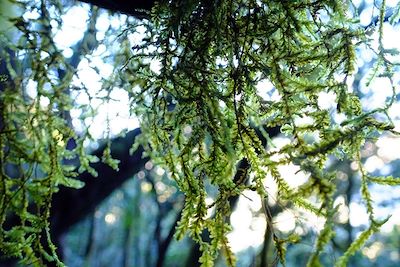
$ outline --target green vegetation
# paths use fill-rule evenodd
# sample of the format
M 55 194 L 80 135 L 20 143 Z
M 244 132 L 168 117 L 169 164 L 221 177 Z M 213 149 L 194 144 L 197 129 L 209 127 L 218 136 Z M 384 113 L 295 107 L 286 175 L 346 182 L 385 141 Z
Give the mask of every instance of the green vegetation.
M 199 1 L 189 0 L 155 4 L 148 20 L 127 20 L 126 30 L 119 33 L 122 44 L 119 51 L 108 57 L 115 68 L 113 75 L 102 80 L 103 95 L 98 100 L 105 105 L 111 100 L 110 91 L 117 84 L 128 92 L 132 111 L 140 120 L 141 133 L 132 151 L 141 145 L 154 164 L 165 169 L 185 196 L 184 205 L 175 235 L 180 240 L 187 234 L 200 245 L 202 267 L 213 266 L 221 251 L 228 266 L 235 266 L 236 258 L 230 247 L 227 236 L 230 231 L 231 199 L 251 190 L 257 192 L 267 217 L 278 259 L 284 266 L 288 244 L 299 242 L 298 234 L 283 235 L 274 231 L 270 216 L 268 183 L 276 183 L 278 189 L 277 202 L 303 209 L 325 219 L 325 223 L 316 240 L 313 253 L 309 256 L 307 266 L 323 266 L 320 256 L 335 234 L 335 220 L 340 206 L 335 205 L 333 196 L 338 194 L 339 173 L 329 167 L 329 161 L 341 160 L 345 163 L 356 162 L 361 178 L 361 194 L 369 216 L 369 226 L 348 247 L 346 251 L 336 262 L 336 266 L 343 266 L 388 219 L 377 220 L 369 187 L 373 183 L 393 186 L 400 185 L 400 180 L 395 177 L 374 176 L 365 169 L 361 154 L 365 142 L 385 134 L 399 135 L 387 111 L 396 101 L 396 87 L 392 78 L 396 64 L 389 59 L 398 52 L 382 46 L 384 21 L 397 22 L 400 5 L 387 17 L 384 0 L 380 5 L 377 22 L 364 29 L 354 17 L 356 9 L 350 1 L 323 0 L 319 1 Z M 76 66 L 60 52 L 52 38 L 52 28 L 62 26 L 59 17 L 65 12 L 61 4 L 46 5 L 28 1 L 15 3 L 25 10 L 36 10 L 39 15 L 33 19 L 18 17 L 10 20 L 18 30 L 16 44 L 5 33 L 0 36 L 2 63 L 5 67 L 0 92 L 0 226 L 0 249 L 6 255 L 20 258 L 22 263 L 42 266 L 51 261 L 62 267 L 50 234 L 52 196 L 63 186 L 79 189 L 85 185 L 78 176 L 85 172 L 97 175 L 91 163 L 102 161 L 118 171 L 118 160 L 111 157 L 110 123 L 107 118 L 106 148 L 101 158 L 87 153 L 84 142 L 92 139 L 85 119 L 95 116 L 95 107 L 88 105 L 76 106 L 71 92 Z M 383 107 L 366 109 L 350 85 L 355 73 L 356 49 L 361 46 L 367 46 L 377 59 L 370 71 L 369 84 L 377 77 L 387 79 L 394 92 Z M 279 167 L 292 164 L 308 177 L 307 182 L 295 187 L 280 173 Z M 81 119 L 86 128 L 78 135 L 69 121 L 68 112 L 74 108 L 83 110 Z M 292 141 L 281 147 L 275 147 L 268 133 L 275 126 Z M 140 27 L 147 29 L 141 42 L 133 46 L 125 37 Z M 320 105 L 321 93 L 334 94 L 336 108 L 325 108 Z M 88 38 L 82 40 L 78 47 L 83 55 L 90 55 L 95 44 Z M 373 49 L 370 31 L 378 34 L 378 47 Z M 28 83 L 33 83 L 37 93 L 33 98 L 27 93 Z M 19 218 L 17 224 L 7 228 L 6 223 L 12 215 Z M 71 149 L 66 145 L 73 138 L 77 146 Z M 96 17 L 97 8 L 91 8 L 92 19 Z M 79 164 L 67 162 L 79 158 Z M 269 89 L 260 84 L 272 84 Z M 207 198 L 213 199 L 213 203 L 206 203 Z M 153 68 L 156 61 L 161 68 Z M 94 22 L 87 27 L 89 33 Z

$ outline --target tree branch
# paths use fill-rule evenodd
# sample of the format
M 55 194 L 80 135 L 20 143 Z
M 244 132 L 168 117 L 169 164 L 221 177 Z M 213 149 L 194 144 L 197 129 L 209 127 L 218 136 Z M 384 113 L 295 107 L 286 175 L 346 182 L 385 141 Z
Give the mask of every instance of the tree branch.
M 125 14 L 134 16 L 138 18 L 144 18 L 148 17 L 149 13 L 156 2 L 155 0 L 137 0 L 133 1 L 125 0 L 79 0 L 102 8 L 107 9 L 113 12 L 117 12 Z
M 111 146 L 111 154 L 113 158 L 120 160 L 119 171 L 114 170 L 103 162 L 98 162 L 91 165 L 100 175 L 96 178 L 86 172 L 80 175 L 79 179 L 85 182 L 85 186 L 79 190 L 63 187 L 61 187 L 58 193 L 54 195 L 52 205 L 51 220 L 52 232 L 53 236 L 57 238 L 71 226 L 78 222 L 91 212 L 107 197 L 116 189 L 140 170 L 148 160 L 148 158 L 142 158 L 143 148 L 139 147 L 131 156 L 128 149 L 133 145 L 136 136 L 140 135 L 140 129 L 136 129 L 127 133 L 125 137 L 120 137 L 113 140 Z M 105 145 L 94 152 L 94 155 L 101 159 Z

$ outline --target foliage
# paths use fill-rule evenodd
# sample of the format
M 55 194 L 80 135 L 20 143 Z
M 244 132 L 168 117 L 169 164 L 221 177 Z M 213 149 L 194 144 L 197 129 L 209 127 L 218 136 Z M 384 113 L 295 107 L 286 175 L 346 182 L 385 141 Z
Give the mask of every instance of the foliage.
M 5 79 L 1 84 L 0 107 L 0 125 L 1 129 L 0 142 L 1 181 L 0 190 L 0 219 L 1 231 L 0 238 L 1 250 L 5 255 L 21 258 L 23 263 L 42 267 L 46 261 L 55 261 L 57 265 L 62 266 L 50 237 L 50 212 L 52 195 L 57 192 L 60 185 L 79 189 L 85 184 L 75 178 L 81 173 L 87 171 L 96 176 L 97 174 L 90 164 L 99 160 L 97 157 L 87 154 L 83 142 L 90 137 L 89 131 L 78 136 L 70 126 L 67 116 L 74 103 L 69 89 L 74 75 L 74 69 L 58 49 L 52 38 L 52 27 L 61 23 L 56 19 L 64 13 L 62 4 L 48 6 L 44 4 L 40 5 L 36 2 L 23 1 L 14 3 L 19 9 L 38 13 L 38 18 L 28 19 L 19 16 L 10 18 L 10 22 L 16 27 L 1 32 L 0 39 L 1 46 L 0 57 L 6 66 Z M 103 161 L 109 163 L 111 167 L 116 167 L 109 154 L 105 153 Z M 66 162 L 78 158 L 80 162 L 79 168 Z M 73 139 L 76 144 L 74 150 L 65 146 Z M 32 86 L 36 94 L 32 97 L 28 92 Z M 11 219 L 18 222 L 10 228 L 9 223 Z
M 248 190 L 256 191 L 263 200 L 269 196 L 266 177 L 271 177 L 278 187 L 280 202 L 291 204 L 325 218 L 326 222 L 317 240 L 314 252 L 309 259 L 309 266 L 321 266 L 319 256 L 334 234 L 333 218 L 337 210 L 332 201 L 336 190 L 337 173 L 327 171 L 328 159 L 350 159 L 357 162 L 362 180 L 361 193 L 369 214 L 370 227 L 360 235 L 337 262 L 337 266 L 344 266 L 348 260 L 384 222 L 375 219 L 368 183 L 399 185 L 398 179 L 391 177 L 374 177 L 365 171 L 360 153 L 365 140 L 386 132 L 398 135 L 386 111 L 395 101 L 396 91 L 392 78 L 394 66 L 387 57 L 396 52 L 382 46 L 385 1 L 381 3 L 379 19 L 375 28 L 379 36 L 379 47 L 375 52 L 378 58 L 369 78 L 386 77 L 393 88 L 393 95 L 384 107 L 365 111 L 358 97 L 349 87 L 356 59 L 355 49 L 362 44 L 370 45 L 371 41 L 365 31 L 352 17 L 352 3 L 334 0 L 300 1 L 177 1 L 155 5 L 149 21 L 136 22 L 131 28 L 146 27 L 142 42 L 131 49 L 129 41 L 124 42 L 119 53 L 112 58 L 114 64 L 123 67 L 118 79 L 125 83 L 131 98 L 132 109 L 141 120 L 142 135 L 138 141 L 157 165 L 165 167 L 185 196 L 185 203 L 175 237 L 182 238 L 187 234 L 200 244 L 202 266 L 212 266 L 222 250 L 228 266 L 235 266 L 235 259 L 227 238 L 229 231 L 230 199 Z M 84 171 L 97 175 L 90 163 L 101 160 L 85 152 L 84 141 L 90 139 L 89 130 L 78 136 L 70 126 L 66 115 L 74 104 L 69 88 L 75 72 L 53 42 L 51 29 L 64 11 L 59 3 L 49 6 L 32 1 L 21 1 L 16 3 L 24 10 L 36 10 L 39 15 L 36 19 L 12 18 L 11 22 L 19 30 L 15 44 L 4 32 L 1 36 L 1 58 L 7 65 L 6 80 L 2 79 L 0 110 L 0 153 L 1 173 L 0 198 L 1 249 L 5 255 L 20 257 L 24 263 L 42 266 L 48 261 L 54 261 L 61 266 L 50 238 L 49 225 L 51 198 L 60 185 L 78 188 L 84 185 L 74 178 Z M 293 164 L 310 177 L 306 183 L 296 188 L 287 183 L 290 177 L 282 177 L 278 167 Z M 291 139 L 291 143 L 276 149 L 265 131 L 277 126 Z M 298 238 L 273 233 L 278 259 L 284 264 L 287 243 Z M 336 100 L 336 109 L 324 109 L 319 103 L 320 93 L 334 93 Z M 117 170 L 117 162 L 111 158 L 110 149 L 106 149 L 102 160 Z M 26 94 L 28 82 L 33 82 L 37 92 L 33 98 Z M 15 215 L 21 222 L 8 229 L 5 221 Z M 79 167 L 65 164 L 66 160 L 79 158 Z M 105 92 L 117 78 L 103 81 Z M 72 150 L 66 146 L 71 138 L 78 144 Z M 84 116 L 91 117 L 95 111 L 90 107 L 79 107 L 90 110 Z M 218 191 L 217 196 L 206 189 L 208 184 Z M 105 104 L 110 98 L 109 92 L 101 99 Z M 90 53 L 89 42 L 81 46 Z M 238 169 L 239 162 L 245 162 L 245 169 Z M 211 241 L 206 241 L 202 233 L 208 233 Z M 160 69 L 153 68 L 154 61 L 160 63 Z M 213 198 L 213 203 L 207 205 L 206 198 Z M 272 83 L 271 89 L 261 85 Z M 337 114 L 345 118 L 339 122 Z M 267 149 L 263 144 L 267 138 Z
M 382 224 L 374 219 L 371 196 L 368 189 L 369 181 L 397 185 L 396 178 L 373 178 L 364 173 L 359 153 L 366 139 L 375 136 L 376 132 L 389 131 L 396 134 L 385 110 L 394 102 L 395 92 L 386 107 L 367 112 L 363 111 L 359 98 L 350 90 L 348 81 L 354 72 L 356 46 L 369 42 L 362 28 L 348 15 L 351 5 L 336 1 L 173 1 L 168 5 L 159 5 L 152 11 L 153 19 L 152 24 L 146 25 L 149 31 L 141 44 L 134 47 L 133 61 L 152 62 L 157 59 L 161 65 L 160 70 L 151 69 L 150 64 L 142 64 L 136 68 L 136 82 L 142 89 L 135 94 L 136 114 L 141 118 L 145 139 L 149 141 L 148 153 L 160 164 L 168 168 L 186 198 L 185 208 L 178 229 L 177 238 L 182 237 L 185 231 L 200 244 L 203 251 L 202 266 L 210 266 L 220 250 L 227 251 L 225 236 L 228 230 L 226 223 L 229 213 L 229 199 L 248 190 L 256 190 L 263 199 L 269 195 L 264 181 L 268 173 L 278 185 L 279 200 L 288 202 L 326 218 L 326 223 L 316 242 L 316 250 L 310 258 L 309 266 L 320 266 L 318 255 L 333 236 L 333 218 L 336 210 L 332 202 L 335 186 L 336 174 L 326 172 L 327 158 L 351 158 L 359 163 L 362 174 L 362 195 L 370 215 L 371 227 L 361 237 L 368 237 Z M 292 139 L 291 143 L 279 149 L 263 149 L 262 138 L 256 134 L 257 127 L 267 128 L 281 125 L 281 131 Z M 309 175 L 309 181 L 298 188 L 291 188 L 277 168 L 290 163 L 299 166 L 301 171 Z M 386 57 L 388 53 L 380 45 L 375 75 L 391 78 L 391 64 Z M 327 110 L 320 107 L 318 100 L 322 91 L 336 94 L 337 110 Z M 248 160 L 249 183 L 232 180 L 239 160 Z M 339 267 L 365 242 L 367 238 L 359 238 L 337 263 Z M 213 204 L 207 206 L 205 199 L 209 195 L 205 186 L 209 182 L 219 190 Z M 285 257 L 284 238 L 275 237 L 274 241 L 282 264 Z M 377 30 L 381 40 L 385 5 L 383 1 Z M 205 242 L 199 234 L 206 229 L 211 233 L 212 243 Z M 257 85 L 266 80 L 274 84 L 271 92 Z M 280 95 L 277 101 L 261 95 L 276 92 Z M 228 266 L 235 266 L 229 251 L 226 256 Z M 335 120 L 331 113 L 344 115 L 344 121 Z M 215 208 L 215 217 L 206 217 L 209 208 Z M 312 197 L 319 199 L 316 203 L 311 202 Z M 307 119 L 307 123 L 301 123 L 299 119 Z M 376 115 L 384 115 L 379 121 Z M 216 233 L 215 227 L 222 229 Z

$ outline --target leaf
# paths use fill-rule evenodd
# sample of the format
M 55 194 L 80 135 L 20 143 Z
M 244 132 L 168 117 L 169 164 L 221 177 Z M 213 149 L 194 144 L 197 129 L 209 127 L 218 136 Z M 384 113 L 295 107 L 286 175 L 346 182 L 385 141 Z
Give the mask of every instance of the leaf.
M 63 175 L 63 177 L 59 179 L 59 184 L 63 185 L 67 187 L 78 189 L 84 187 L 85 183 L 82 181 L 76 179 L 65 177 Z
M 400 178 L 391 176 L 384 177 L 382 176 L 379 176 L 375 177 L 368 177 L 368 180 L 374 183 L 380 184 L 383 185 L 395 186 L 400 185 Z
M 293 134 L 294 129 L 292 125 L 288 124 L 286 124 L 281 127 L 281 132 L 286 135 L 290 135 Z

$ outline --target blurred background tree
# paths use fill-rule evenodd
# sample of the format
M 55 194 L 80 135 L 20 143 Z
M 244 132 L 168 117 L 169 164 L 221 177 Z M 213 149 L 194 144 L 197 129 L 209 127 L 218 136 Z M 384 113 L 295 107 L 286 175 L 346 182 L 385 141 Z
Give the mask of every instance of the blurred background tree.
M 2 240 L 10 239 L 27 243 L 43 252 L 42 256 L 26 250 L 25 255 L 34 255 L 21 264 L 51 265 L 52 248 L 45 245 L 46 234 L 33 231 L 31 238 L 19 234 L 35 223 L 49 229 L 58 254 L 66 266 L 199 266 L 200 250 L 189 237 L 177 242 L 173 237 L 184 203 L 184 196 L 166 170 L 142 156 L 143 148 L 139 147 L 133 153 L 129 151 L 140 132 L 136 119 L 129 108 L 130 90 L 121 90 L 136 81 L 124 80 L 122 65 L 128 64 L 127 57 L 151 25 L 147 23 L 154 1 L 137 1 L 129 4 L 125 1 L 84 1 L 94 5 L 70 1 L 23 1 L 18 3 L 2 1 L 1 12 L 11 19 L 11 25 L 3 24 L 1 42 L 1 72 L 3 79 L 1 87 L 2 181 L 20 181 L 10 185 L 12 196 L 4 194 L 3 204 L 9 201 L 14 210 L 9 213 L 2 205 Z M 230 218 L 234 230 L 229 236 L 233 250 L 238 256 L 237 266 L 270 266 L 278 263 L 273 236 L 300 236 L 302 241 L 287 245 L 286 266 L 305 266 L 314 248 L 314 240 L 324 224 L 318 218 L 275 198 L 276 190 L 272 184 L 266 187 L 270 197 L 263 208 L 254 192 L 246 192 L 231 199 L 231 206 L 236 208 Z M 332 158 L 327 167 L 337 173 L 337 190 L 333 196 L 334 204 L 340 204 L 338 214 L 334 218 L 336 235 L 324 250 L 321 259 L 323 266 L 332 266 L 367 226 L 368 216 L 361 203 L 359 166 L 354 162 Z M 372 191 L 379 218 L 392 214 L 389 228 L 374 236 L 349 262 L 349 266 L 397 266 L 399 261 L 399 219 L 396 215 L 398 189 L 374 185 Z M 79 190 L 62 186 L 41 197 L 35 195 L 27 202 L 21 191 L 34 192 L 38 187 L 27 188 L 31 174 L 42 179 L 39 183 L 46 184 L 46 169 L 35 166 L 39 161 L 52 166 L 56 160 L 66 165 L 81 165 L 79 174 L 70 174 L 71 178 L 77 177 L 87 185 Z M 359 59 L 351 86 L 353 91 L 372 110 L 379 95 L 386 102 L 390 85 L 366 84 L 376 63 L 381 59 L 364 46 L 357 49 Z M 386 135 L 366 142 L 361 152 L 365 166 L 371 174 L 399 176 L 398 156 L 388 153 L 388 141 L 392 150 L 400 142 L 392 136 Z M 380 4 L 355 0 L 350 12 L 360 16 L 363 29 L 371 30 L 371 38 L 378 38 L 372 30 L 379 22 Z M 398 31 L 397 19 L 399 7 L 391 3 L 383 17 L 388 34 Z M 290 142 L 289 138 L 279 132 L 279 128 L 266 128 L 266 132 L 277 146 Z M 60 178 L 55 184 L 78 188 L 83 186 L 74 180 Z M 396 103 L 390 110 L 397 131 L 399 116 Z M 3 246 L 3 254 L 21 256 L 19 251 Z M 284 175 L 296 177 L 297 170 L 281 170 Z M 398 83 L 397 66 L 393 65 L 394 84 Z M 38 153 L 22 154 L 26 145 Z M 25 203 L 36 201 L 39 212 Z M 225 266 L 223 258 L 218 256 L 216 266 Z M 327 106 L 337 101 L 328 95 Z M 4 267 L 13 264 L 13 260 L 4 260 Z M 15 129 L 4 125 L 13 120 Z M 160 66 L 150 63 L 155 72 Z M 5 88 L 20 88 L 4 93 Z M 30 114 L 27 119 L 17 112 Z M 75 133 L 64 127 L 64 121 Z M 23 134 L 10 135 L 23 129 Z M 393 61 L 398 60 L 393 49 Z M 57 152 L 63 145 L 68 149 Z M 18 208 L 28 212 L 19 214 Z M 22 222 L 23 228 L 14 228 Z

